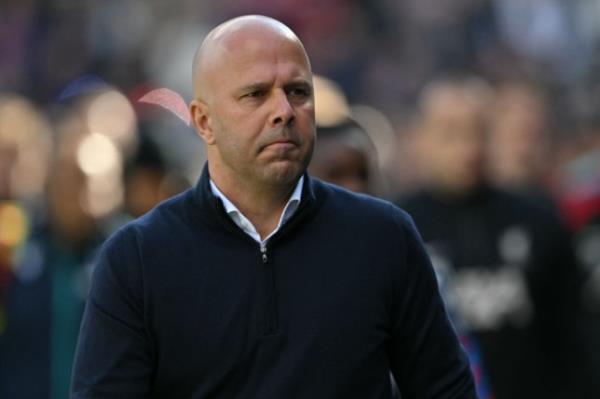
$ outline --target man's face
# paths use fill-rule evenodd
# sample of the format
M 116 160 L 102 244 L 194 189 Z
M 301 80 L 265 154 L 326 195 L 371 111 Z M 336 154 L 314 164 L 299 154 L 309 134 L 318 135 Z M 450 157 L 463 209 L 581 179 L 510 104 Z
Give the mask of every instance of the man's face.
M 231 40 L 223 46 L 223 61 L 220 68 L 212 74 L 210 82 L 212 96 L 207 99 L 211 126 L 214 136 L 214 145 L 208 147 L 213 153 L 213 165 L 236 177 L 271 185 L 291 183 L 304 172 L 311 158 L 315 134 L 314 106 L 311 71 L 304 52 L 297 42 L 281 37 L 262 41 L 256 34 Z

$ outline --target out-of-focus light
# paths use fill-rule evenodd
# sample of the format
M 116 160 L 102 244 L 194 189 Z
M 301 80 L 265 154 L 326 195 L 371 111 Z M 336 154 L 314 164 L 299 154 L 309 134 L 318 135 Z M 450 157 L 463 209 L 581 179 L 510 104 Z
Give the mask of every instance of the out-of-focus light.
M 96 218 L 101 218 L 106 216 L 113 212 L 122 204 L 124 197 L 124 192 L 119 173 L 110 173 L 105 176 L 92 176 L 88 179 L 86 188 L 81 199 L 82 205 L 86 212 Z
M 87 175 L 92 176 L 105 175 L 116 168 L 120 168 L 121 162 L 121 155 L 119 151 L 110 139 L 103 135 L 97 133 L 93 133 L 86 136 L 80 144 L 77 150 L 77 162 L 82 171 Z
M 20 244 L 26 237 L 28 230 L 28 219 L 23 209 L 12 202 L 6 202 L 1 204 L 0 205 L 0 245 L 10 248 L 13 248 Z
M 333 126 L 342 122 L 350 117 L 350 110 L 347 99 L 339 85 L 329 79 L 319 76 L 313 76 L 315 104 L 315 115 L 317 125 L 325 127 Z
M 124 195 L 121 177 L 123 165 L 121 153 L 115 144 L 105 135 L 97 133 L 91 133 L 83 138 L 77 149 L 77 164 L 86 175 L 86 187 L 80 199 L 83 209 L 94 218 L 102 218 L 113 212 L 122 204 Z
M 87 124 L 90 132 L 98 133 L 108 136 L 123 151 L 127 153 L 132 150 L 136 139 L 136 124 L 137 122 L 134 110 L 131 104 L 125 96 L 119 92 L 114 90 L 110 90 L 102 93 L 93 98 L 89 104 L 87 110 Z

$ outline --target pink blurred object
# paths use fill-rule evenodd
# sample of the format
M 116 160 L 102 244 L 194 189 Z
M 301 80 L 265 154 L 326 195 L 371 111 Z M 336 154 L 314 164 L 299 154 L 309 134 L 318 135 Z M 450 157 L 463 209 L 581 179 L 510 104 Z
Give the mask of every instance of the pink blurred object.
M 165 88 L 160 88 L 158 89 L 152 90 L 142 96 L 138 101 L 141 102 L 160 106 L 171 112 L 186 123 L 186 125 L 190 125 L 190 114 L 186 103 L 182 96 L 172 90 Z

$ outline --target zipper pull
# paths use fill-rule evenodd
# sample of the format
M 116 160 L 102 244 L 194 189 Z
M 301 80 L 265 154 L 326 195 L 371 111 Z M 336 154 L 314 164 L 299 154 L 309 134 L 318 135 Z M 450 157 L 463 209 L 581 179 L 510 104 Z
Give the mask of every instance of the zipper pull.
M 266 245 L 261 243 L 260 250 L 262 255 L 262 259 L 263 263 L 267 263 L 268 258 L 267 255 L 267 250 Z

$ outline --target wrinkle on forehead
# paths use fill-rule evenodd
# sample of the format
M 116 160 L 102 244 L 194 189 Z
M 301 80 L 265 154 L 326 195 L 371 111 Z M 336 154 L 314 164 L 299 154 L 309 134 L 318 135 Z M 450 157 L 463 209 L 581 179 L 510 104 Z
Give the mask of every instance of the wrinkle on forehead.
M 206 101 L 211 95 L 213 76 L 226 61 L 230 57 L 235 56 L 236 52 L 243 48 L 247 48 L 251 46 L 259 46 L 263 43 L 278 41 L 282 43 L 293 43 L 304 56 L 308 68 L 310 71 L 310 64 L 302 43 L 290 28 L 278 21 L 268 17 L 260 16 L 243 16 L 228 21 L 214 28 L 207 36 L 199 47 L 194 58 L 193 69 L 193 81 L 195 96 Z

